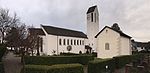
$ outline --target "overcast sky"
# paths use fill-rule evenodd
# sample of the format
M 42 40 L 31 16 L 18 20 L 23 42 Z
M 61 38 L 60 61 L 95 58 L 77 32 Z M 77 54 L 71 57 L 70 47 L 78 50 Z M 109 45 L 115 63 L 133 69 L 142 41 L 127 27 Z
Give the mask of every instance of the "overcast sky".
M 131 36 L 136 40 L 139 41 L 150 41 L 150 0 L 0 0 L 0 8 L 5 8 L 9 9 L 11 13 L 16 12 L 19 17 L 21 18 L 22 22 L 26 23 L 26 24 L 31 26 L 32 25 L 36 27 L 40 27 L 40 24 L 45 24 L 53 26 L 56 26 L 64 28 L 76 30 L 85 32 L 86 34 L 86 14 L 87 10 L 90 6 L 97 5 L 99 10 L 100 26 L 100 31 L 105 25 L 110 26 L 114 23 L 118 23 L 122 30 L 122 31 Z

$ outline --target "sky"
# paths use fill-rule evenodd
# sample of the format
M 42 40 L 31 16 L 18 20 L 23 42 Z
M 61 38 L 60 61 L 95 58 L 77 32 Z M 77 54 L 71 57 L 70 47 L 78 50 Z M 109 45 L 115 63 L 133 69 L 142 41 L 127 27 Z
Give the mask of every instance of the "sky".
M 86 13 L 89 7 L 96 5 L 98 6 L 99 14 L 99 25 L 100 30 L 105 26 L 112 26 L 114 22 L 115 23 L 118 23 L 122 31 L 127 34 L 131 36 L 137 41 L 145 42 L 150 41 L 150 0 L 0 0 L 0 8 L 2 8 L 9 9 L 10 13 L 11 14 L 16 13 L 21 20 L 23 22 L 27 25 L 36 27 L 40 27 L 40 24 L 48 25 L 53 26 L 70 29 L 80 31 L 84 31 L 82 32 L 86 33 Z

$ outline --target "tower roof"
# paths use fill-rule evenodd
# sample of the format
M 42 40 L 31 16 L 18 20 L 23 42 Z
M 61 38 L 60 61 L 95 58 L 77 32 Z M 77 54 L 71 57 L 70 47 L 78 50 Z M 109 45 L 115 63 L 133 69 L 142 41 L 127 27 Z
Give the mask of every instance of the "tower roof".
M 94 12 L 94 11 L 97 6 L 95 6 L 97 5 L 90 7 L 87 12 L 87 14 L 93 12 Z

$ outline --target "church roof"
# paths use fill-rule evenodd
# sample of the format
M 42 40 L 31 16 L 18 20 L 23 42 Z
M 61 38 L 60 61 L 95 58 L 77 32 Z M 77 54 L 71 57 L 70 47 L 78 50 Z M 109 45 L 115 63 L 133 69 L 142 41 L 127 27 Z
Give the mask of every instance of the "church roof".
M 43 25 L 42 26 L 47 33 L 52 35 L 63 36 L 76 37 L 83 38 L 87 38 L 87 35 L 82 32 L 68 29 L 60 28 L 51 26 L 47 26 Z
M 97 6 L 93 6 L 89 8 L 87 12 L 87 14 L 93 12 L 94 12 L 94 11 Z
M 44 31 L 40 28 L 30 28 L 28 29 L 30 34 L 34 34 L 41 35 L 45 35 Z
M 127 37 L 128 38 L 132 38 L 132 37 L 126 34 L 121 31 L 116 30 L 108 26 L 106 26 L 94 37 L 97 38 L 99 34 L 101 34 L 102 31 L 106 28 L 108 28 L 115 31 L 121 35 L 119 36 Z

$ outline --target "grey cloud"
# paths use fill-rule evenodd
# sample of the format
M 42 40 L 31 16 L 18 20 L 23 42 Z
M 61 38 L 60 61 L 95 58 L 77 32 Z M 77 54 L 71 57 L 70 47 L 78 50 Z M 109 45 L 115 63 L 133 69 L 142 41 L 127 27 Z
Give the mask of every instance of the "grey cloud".
M 150 38 L 150 31 L 149 33 L 150 25 L 150 20 L 149 22 L 150 16 L 150 0 L 105 0 L 0 0 L 0 7 L 2 7 L 10 9 L 10 11 L 15 12 L 19 15 L 23 22 L 24 22 L 29 25 L 33 25 L 39 28 L 40 24 L 46 24 L 61 27 L 77 30 L 83 31 L 86 32 L 86 12 L 89 6 L 96 5 L 99 7 L 100 23 L 100 29 L 107 25 L 111 26 L 112 24 L 116 22 L 119 23 L 120 26 L 124 32 L 130 35 L 135 39 L 143 41 L 148 41 Z

